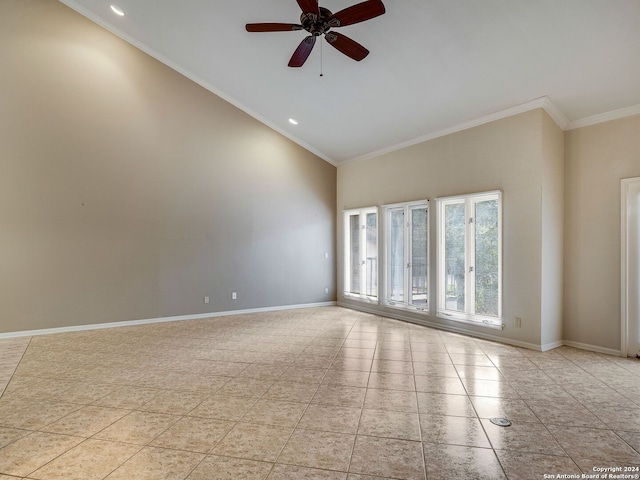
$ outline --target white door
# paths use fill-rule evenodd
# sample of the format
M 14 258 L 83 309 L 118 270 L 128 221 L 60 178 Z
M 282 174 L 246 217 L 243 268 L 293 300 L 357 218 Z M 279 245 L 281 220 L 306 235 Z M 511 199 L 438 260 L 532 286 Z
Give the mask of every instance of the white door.
M 622 275 L 622 344 L 621 355 L 635 356 L 640 354 L 640 177 L 636 178 L 622 180 L 622 263 L 621 267 Z

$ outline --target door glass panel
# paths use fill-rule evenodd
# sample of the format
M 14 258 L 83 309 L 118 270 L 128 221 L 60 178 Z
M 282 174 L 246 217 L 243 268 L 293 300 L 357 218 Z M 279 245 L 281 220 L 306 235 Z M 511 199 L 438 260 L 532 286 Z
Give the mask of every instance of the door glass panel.
M 411 210 L 411 261 L 410 289 L 411 295 L 410 303 L 417 306 L 425 306 L 427 303 L 427 245 L 428 238 L 427 227 L 427 209 L 423 207 L 419 208 L 415 208 Z
M 465 306 L 465 205 L 463 200 L 462 202 L 446 204 L 444 208 L 445 258 L 445 309 L 450 310 L 464 312 Z
M 389 258 L 389 300 L 397 302 L 404 302 L 404 268 L 405 264 L 404 253 L 404 209 L 396 209 L 390 211 L 390 235 Z
M 498 216 L 498 200 L 488 200 L 475 203 L 475 274 L 475 314 L 486 316 L 499 316 L 499 239 Z
M 351 215 L 349 218 L 350 242 L 350 292 L 356 294 L 360 294 L 360 267 L 361 263 L 360 254 L 360 215 Z
M 377 213 L 366 213 L 366 263 L 366 295 L 371 296 L 377 296 L 377 277 L 378 273 L 377 256 Z

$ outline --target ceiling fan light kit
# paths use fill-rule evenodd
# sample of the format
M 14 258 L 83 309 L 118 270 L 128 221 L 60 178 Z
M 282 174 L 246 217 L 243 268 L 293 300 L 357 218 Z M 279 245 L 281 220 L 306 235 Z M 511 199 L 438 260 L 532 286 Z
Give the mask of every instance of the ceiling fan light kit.
M 385 13 L 385 8 L 381 0 L 368 0 L 342 10 L 334 14 L 329 10 L 318 5 L 318 0 L 296 0 L 302 11 L 300 18 L 300 24 L 274 23 L 252 23 L 246 25 L 246 31 L 251 32 L 269 32 L 306 30 L 310 35 L 304 38 L 295 51 L 289 62 L 288 67 L 302 67 L 309 56 L 316 42 L 316 37 L 323 35 L 329 44 L 345 55 L 357 61 L 364 59 L 370 53 L 367 49 L 347 36 L 329 30 L 331 29 L 359 23 L 376 17 Z

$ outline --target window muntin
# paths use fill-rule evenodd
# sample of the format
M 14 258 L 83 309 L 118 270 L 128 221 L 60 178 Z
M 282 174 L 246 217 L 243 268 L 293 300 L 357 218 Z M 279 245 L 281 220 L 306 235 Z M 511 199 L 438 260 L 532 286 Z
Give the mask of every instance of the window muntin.
M 385 264 L 386 280 L 385 303 L 389 306 L 400 308 L 407 308 L 422 311 L 428 311 L 428 201 L 407 203 L 385 206 L 386 232 L 386 260 Z
M 493 327 L 501 327 L 501 295 L 502 258 L 501 245 L 501 192 L 486 193 L 438 199 L 438 229 L 439 233 L 438 270 L 438 314 L 456 320 L 481 323 Z
M 344 211 L 345 237 L 345 287 L 344 295 L 372 300 L 377 300 L 378 292 L 378 228 L 377 209 L 373 207 L 364 209 Z

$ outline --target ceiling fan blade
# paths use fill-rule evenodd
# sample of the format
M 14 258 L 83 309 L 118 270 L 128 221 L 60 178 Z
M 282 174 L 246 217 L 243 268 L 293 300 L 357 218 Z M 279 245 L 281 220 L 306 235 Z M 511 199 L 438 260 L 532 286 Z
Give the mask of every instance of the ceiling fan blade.
M 305 62 L 309 56 L 315 44 L 316 36 L 310 35 L 301 42 L 292 56 L 288 64 L 289 67 L 301 67 Z
M 345 26 L 365 21 L 383 14 L 385 13 L 385 8 L 381 0 L 368 0 L 344 9 L 332 15 L 328 20 L 329 25 L 333 27 Z
M 302 25 L 295 24 L 277 23 L 254 23 L 250 24 L 246 24 L 246 30 L 249 32 L 266 32 L 287 31 L 303 30 Z
M 312 13 L 316 15 L 316 17 L 319 16 L 319 11 L 318 0 L 296 0 L 301 9 L 303 13 Z
M 325 37 L 329 44 L 347 56 L 357 61 L 360 61 L 366 57 L 369 53 L 367 49 L 358 43 L 346 36 L 336 32 L 326 32 Z

